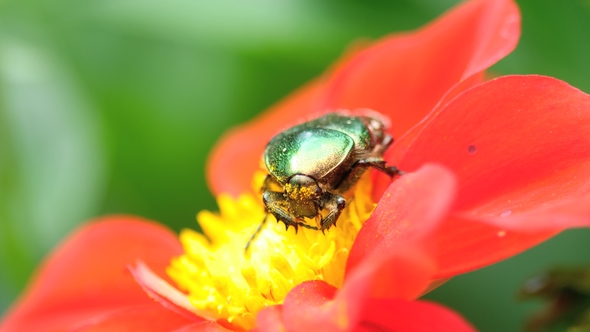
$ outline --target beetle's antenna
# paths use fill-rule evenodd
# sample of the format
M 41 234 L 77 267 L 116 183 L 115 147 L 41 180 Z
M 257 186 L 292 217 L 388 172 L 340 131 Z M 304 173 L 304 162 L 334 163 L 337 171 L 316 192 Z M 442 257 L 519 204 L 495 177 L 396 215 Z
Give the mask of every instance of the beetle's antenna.
M 264 217 L 262 221 L 253 233 L 247 242 L 245 247 L 244 250 L 245 254 L 249 253 L 248 252 L 248 250 L 253 241 L 260 232 L 262 228 L 266 222 L 268 218 L 268 212 L 266 212 Z

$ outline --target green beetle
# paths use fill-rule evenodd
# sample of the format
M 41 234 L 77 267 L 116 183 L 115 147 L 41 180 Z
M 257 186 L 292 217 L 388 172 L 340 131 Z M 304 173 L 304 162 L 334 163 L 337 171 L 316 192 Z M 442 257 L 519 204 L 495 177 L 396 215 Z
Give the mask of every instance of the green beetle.
M 298 226 L 324 231 L 335 224 L 346 204 L 343 194 L 356 184 L 363 173 L 370 167 L 385 173 L 392 177 L 402 173 L 395 167 L 387 166 L 382 155 L 394 140 L 386 131 L 385 121 L 376 113 L 368 110 L 359 115 L 355 115 L 341 111 L 327 114 L 318 118 L 299 124 L 280 133 L 270 140 L 266 147 L 263 157 L 268 173 L 261 188 L 263 201 L 267 214 L 258 228 L 248 242 L 246 249 L 265 223 L 269 213 L 275 216 L 276 220 L 284 223 L 287 229 L 292 225 L 297 232 Z M 302 218 L 315 218 L 317 226 L 306 224 Z

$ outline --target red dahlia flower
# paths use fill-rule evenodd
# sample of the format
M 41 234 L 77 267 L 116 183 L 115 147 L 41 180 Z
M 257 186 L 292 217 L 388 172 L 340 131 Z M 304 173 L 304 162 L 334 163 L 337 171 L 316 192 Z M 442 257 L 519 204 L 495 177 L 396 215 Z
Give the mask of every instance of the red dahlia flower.
M 188 230 L 180 234 L 180 243 L 163 227 L 131 217 L 114 217 L 85 226 L 64 243 L 44 265 L 29 288 L 3 321 L 1 331 L 138 329 L 143 330 L 207 330 L 244 329 L 300 331 L 306 329 L 342 331 L 359 330 L 435 330 L 472 331 L 471 327 L 454 313 L 436 304 L 412 300 L 440 281 L 514 255 L 570 227 L 585 226 L 590 223 L 590 134 L 590 96 L 556 79 L 538 76 L 507 76 L 484 82 L 484 70 L 515 48 L 520 31 L 520 15 L 512 0 L 476 0 L 465 3 L 418 32 L 391 36 L 346 56 L 331 70 L 255 120 L 229 133 L 215 149 L 209 164 L 209 180 L 214 193 L 219 196 L 220 214 L 201 212 L 198 217 L 206 236 Z M 329 110 L 371 108 L 391 118 L 391 134 L 398 139 L 385 155 L 387 162 L 409 173 L 392 183 L 388 178 L 366 177 L 354 188 L 354 198 L 334 227 L 325 233 L 300 228 L 299 234 L 268 222 L 246 254 L 244 244 L 265 215 L 259 197 L 248 189 L 265 145 L 272 136 L 290 124 Z M 170 286 L 171 279 L 184 293 Z M 148 299 L 142 288 L 158 302 Z

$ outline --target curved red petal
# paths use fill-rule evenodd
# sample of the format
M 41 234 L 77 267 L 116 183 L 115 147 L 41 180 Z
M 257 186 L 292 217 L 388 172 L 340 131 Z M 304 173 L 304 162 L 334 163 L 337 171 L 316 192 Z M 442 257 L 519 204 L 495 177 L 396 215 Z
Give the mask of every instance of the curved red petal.
M 437 270 L 435 262 L 425 252 L 420 246 L 409 246 L 396 252 L 382 253 L 382 257 L 365 260 L 346 275 L 345 283 L 339 295 L 357 304 L 359 295 L 356 293 L 361 291 L 371 298 L 386 298 L 415 299 L 427 291 Z
M 389 187 L 383 195 L 371 217 L 366 221 L 359 233 L 352 248 L 347 264 L 347 273 L 349 273 L 364 261 L 378 259 L 387 253 L 400 252 L 416 246 L 427 247 L 431 245 L 428 241 L 423 243 L 422 239 L 433 231 L 441 221 L 446 218 L 454 198 L 456 189 L 456 181 L 453 174 L 441 166 L 433 165 L 425 165 L 414 173 L 410 173 L 402 176 Z M 390 287 L 402 287 L 391 283 Z M 408 272 L 399 271 L 403 274 Z
M 182 253 L 182 248 L 175 235 L 163 226 L 139 218 L 126 216 L 117 216 L 100 219 L 86 225 L 76 231 L 57 248 L 46 260 L 36 274 L 25 293 L 7 314 L 0 330 L 5 331 L 28 331 L 45 330 L 49 327 L 59 330 L 72 328 L 94 319 L 154 304 L 133 278 L 127 267 L 138 260 L 142 260 L 156 271 L 163 271 L 169 263 L 171 257 Z M 195 322 L 181 317 L 188 322 Z
M 194 321 L 188 320 L 184 317 L 166 309 L 157 303 L 153 303 L 149 305 L 135 306 L 126 310 L 121 310 L 92 318 L 73 326 L 68 327 L 68 331 L 77 332 L 99 332 L 122 331 L 142 331 L 151 332 L 170 331 L 184 328 L 188 324 L 192 324 Z M 48 326 L 46 325 L 41 328 L 44 332 L 48 330 Z M 211 330 L 214 331 L 228 331 L 226 330 Z M 202 330 L 193 330 L 197 332 Z
M 517 254 L 542 242 L 560 232 L 548 230 L 531 232 L 510 230 L 479 221 L 465 219 L 454 216 L 441 223 L 441 227 L 431 236 L 431 241 L 436 247 L 434 259 L 436 260 L 438 268 L 435 278 L 447 278 L 486 266 Z
M 253 331 L 260 332 L 282 332 L 287 330 L 283 323 L 282 316 L 282 306 L 278 305 L 265 308 L 257 314 L 256 319 L 257 326 Z
M 384 155 L 384 159 L 387 160 L 389 165 L 399 165 L 401 159 L 425 126 L 436 116 L 447 103 L 466 90 L 480 82 L 478 75 L 475 75 L 459 83 L 446 93 L 446 94 L 428 116 L 423 119 L 416 125 L 395 141 L 394 147 L 387 150 Z M 376 182 L 374 180 L 373 195 L 376 199 L 380 198 L 382 194 L 390 184 L 391 181 L 383 174 L 375 172 Z
M 447 221 L 437 236 L 445 244 L 441 254 L 446 257 L 441 276 L 482 266 L 517 253 L 568 227 L 590 225 L 590 211 L 586 208 L 590 189 L 590 96 L 556 79 L 539 76 L 506 76 L 484 83 L 463 93 L 440 110 L 419 132 L 405 153 L 398 153 L 400 169 L 410 171 L 430 162 L 440 163 L 457 173 L 459 189 L 453 212 L 455 216 Z M 506 231 L 513 236 L 514 241 L 508 241 Z
M 215 322 L 209 321 L 203 321 L 182 327 L 178 329 L 173 330 L 173 332 L 227 332 L 232 331 Z M 277 331 L 279 330 L 274 330 Z
M 366 295 L 362 290 L 356 292 L 356 301 L 347 302 L 342 299 L 335 298 L 338 291 L 335 287 L 323 281 L 317 280 L 305 282 L 292 289 L 285 299 L 282 312 L 283 320 L 285 326 L 288 331 L 308 331 L 319 330 L 328 332 L 331 331 L 348 331 L 355 325 L 359 310 L 366 299 Z
M 589 192 L 590 168 L 586 166 L 590 156 L 590 96 L 554 78 L 538 76 L 506 76 L 482 84 L 464 93 L 450 103 L 424 128 L 405 154 L 399 164 L 402 170 L 410 171 L 425 163 L 436 162 L 446 166 L 457 174 L 460 187 L 456 209 L 469 211 L 480 216 L 498 216 L 508 208 L 514 213 L 537 207 L 550 202 L 558 202 L 566 198 L 578 196 Z
M 389 299 L 374 299 L 367 302 L 365 306 L 360 324 L 356 331 L 420 331 L 441 332 L 445 331 L 462 332 L 472 332 L 477 331 L 458 314 L 449 309 L 434 303 L 425 301 L 409 301 Z
M 520 14 L 514 2 L 510 0 L 477 0 L 467 2 L 453 9 L 431 24 L 413 33 L 390 36 L 383 39 L 361 52 L 334 74 L 329 83 L 321 105 L 323 109 L 343 108 L 347 109 L 364 108 L 371 108 L 389 116 L 393 122 L 392 133 L 394 137 L 399 137 L 426 116 L 449 90 L 458 83 L 476 75 L 477 80 L 470 80 L 471 86 L 482 81 L 481 72 L 512 51 L 516 45 L 520 35 Z
M 558 230 L 577 227 L 586 227 L 590 226 L 590 193 L 572 197 L 565 197 L 551 204 L 545 203 L 537 208 L 522 212 L 512 214 L 512 210 L 505 210 L 497 216 L 486 218 L 476 217 L 476 220 L 488 223 L 492 225 L 510 230 L 518 230 L 532 233 L 536 232 Z M 471 219 L 472 215 L 466 214 L 462 217 L 466 219 Z
M 421 120 L 441 99 L 451 87 L 463 81 L 462 88 L 470 87 L 483 80 L 481 72 L 511 51 L 516 44 L 520 34 L 520 16 L 517 8 L 511 0 L 476 0 L 464 4 L 417 33 L 387 37 L 362 51 L 348 52 L 332 70 L 331 79 L 313 81 L 248 124 L 236 128 L 224 136 L 215 147 L 208 161 L 207 174 L 210 188 L 214 194 L 227 193 L 235 196 L 250 189 L 252 175 L 258 168 L 265 144 L 280 130 L 316 113 L 342 108 L 372 108 L 391 116 L 395 123 L 393 130 L 397 137 Z
M 372 257 L 363 261 L 346 274 L 344 285 L 339 292 L 336 300 L 343 300 L 348 303 L 361 303 L 366 297 L 375 298 L 390 298 L 413 299 L 424 293 L 430 285 L 436 269 L 434 262 L 421 246 L 411 245 L 394 251 L 382 252 L 379 257 Z
M 133 266 L 129 266 L 129 270 L 133 276 L 136 282 L 140 285 L 147 295 L 156 301 L 162 306 L 179 314 L 192 318 L 196 315 L 202 318 L 214 321 L 217 318 L 209 312 L 199 310 L 192 305 L 186 294 L 177 289 L 150 269 L 144 262 L 139 261 Z
M 355 330 L 361 320 L 365 302 L 371 298 L 380 297 L 391 297 L 414 298 L 425 290 L 431 280 L 435 267 L 427 256 L 417 251 L 405 250 L 401 252 L 391 252 L 383 254 L 380 259 L 365 260 L 347 275 L 344 285 L 340 290 L 322 281 L 308 281 L 297 286 L 287 295 L 282 308 L 282 323 L 288 331 L 307 331 L 311 330 L 332 331 L 348 331 Z

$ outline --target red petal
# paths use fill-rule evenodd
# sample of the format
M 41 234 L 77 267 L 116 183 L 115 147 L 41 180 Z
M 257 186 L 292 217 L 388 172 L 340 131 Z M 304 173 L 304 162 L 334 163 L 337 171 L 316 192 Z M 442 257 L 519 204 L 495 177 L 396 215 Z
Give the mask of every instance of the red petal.
M 477 219 L 491 224 L 495 226 L 532 232 L 558 230 L 576 227 L 586 227 L 590 226 L 590 194 L 586 194 L 578 196 L 562 198 L 558 201 L 551 204 L 546 204 L 528 211 L 512 214 L 512 210 L 506 210 L 497 217 L 483 218 L 477 218 Z M 464 216 L 467 220 L 472 216 Z
M 362 319 L 356 331 L 417 331 L 441 332 L 445 331 L 462 332 L 471 332 L 476 330 L 458 314 L 449 309 L 434 303 L 423 301 L 409 301 L 388 299 L 386 300 L 372 300 L 367 303 L 364 310 Z
M 290 331 L 312 331 L 316 330 L 327 331 L 346 331 L 350 329 L 352 320 L 353 327 L 356 322 L 357 314 L 366 297 L 364 296 L 357 297 L 357 301 L 347 303 L 341 299 L 333 300 L 336 293 L 337 289 L 323 281 L 318 280 L 305 282 L 294 288 L 287 296 L 282 310 L 285 327 Z
M 143 306 L 135 306 L 127 310 L 121 310 L 101 316 L 96 316 L 81 323 L 70 327 L 71 331 L 80 332 L 93 332 L 128 331 L 172 331 L 181 328 L 181 331 L 204 331 L 201 329 L 185 330 L 185 325 L 193 323 L 184 317 L 173 312 L 163 307 L 157 303 Z M 47 325 L 41 330 L 46 331 L 48 327 Z M 227 331 L 227 329 L 220 330 L 210 330 L 212 331 Z M 214 324 L 220 327 L 218 323 L 212 323 Z
M 366 297 L 377 298 L 390 298 L 415 299 L 430 286 L 436 267 L 431 259 L 423 252 L 419 246 L 407 246 L 398 250 L 380 253 L 380 257 L 373 257 L 366 259 L 346 274 L 344 285 L 338 294 L 338 298 L 350 303 L 361 303 Z
M 438 234 L 441 269 L 439 278 L 485 265 L 515 254 L 568 227 L 590 225 L 590 211 L 587 207 L 590 193 L 590 96 L 556 79 L 538 76 L 510 76 L 496 79 L 466 91 L 447 105 L 423 127 L 399 162 L 400 169 L 410 171 L 430 162 L 442 163 L 458 175 L 459 190 L 454 211 L 455 217 L 448 220 Z
M 213 321 L 217 318 L 206 311 L 199 310 L 192 305 L 186 294 L 177 289 L 150 269 L 146 264 L 140 261 L 134 266 L 128 266 L 135 280 L 142 288 L 146 293 L 150 297 L 159 303 L 164 307 L 168 309 L 190 318 L 196 315 L 202 318 Z
M 404 297 L 408 298 L 415 297 L 422 292 L 429 285 L 434 267 L 425 255 L 421 255 L 416 252 L 390 252 L 379 259 L 366 260 L 349 273 L 343 286 L 340 290 L 322 281 L 309 281 L 297 286 L 287 295 L 282 310 L 282 318 L 287 331 L 308 331 L 312 330 L 331 331 L 344 331 L 353 330 L 363 318 L 362 315 L 365 302 L 375 296 Z
M 519 231 L 508 231 L 504 228 L 495 226 L 482 222 L 452 217 L 441 223 L 441 227 L 431 236 L 432 243 L 436 245 L 435 257 L 439 269 L 434 278 L 446 278 L 487 266 L 506 258 L 513 256 L 542 242 L 557 234 L 558 231 L 525 232 Z
M 260 332 L 267 332 L 286 331 L 285 327 L 282 320 L 282 306 L 276 306 L 268 307 L 259 312 L 256 318 L 257 326 L 253 331 Z
M 78 327 L 95 320 L 100 321 L 106 317 L 119 317 L 124 321 L 126 312 L 142 315 L 147 313 L 141 309 L 146 307 L 160 312 L 159 305 L 149 298 L 133 278 L 127 267 L 140 259 L 156 271 L 163 271 L 169 263 L 171 257 L 182 253 L 182 249 L 175 235 L 163 226 L 134 217 L 124 217 L 120 216 L 101 219 L 86 225 L 65 240 L 43 264 L 25 293 L 7 315 L 2 325 L 3 331 L 45 331 L 50 327 L 55 330 L 63 330 Z M 192 323 L 192 320 L 170 313 L 166 317 L 173 317 L 176 322 Z M 154 324 L 154 330 L 162 330 Z
M 417 246 L 428 247 L 429 243 L 420 241 L 427 235 L 432 232 L 439 222 L 445 219 L 455 195 L 456 187 L 456 181 L 451 173 L 442 167 L 435 165 L 426 165 L 414 173 L 404 175 L 392 184 L 383 195 L 376 209 L 358 234 L 350 254 L 347 265 L 348 274 L 364 261 L 377 259 L 389 253 L 402 252 Z M 404 289 L 405 285 L 390 283 L 388 287 Z M 403 271 L 401 265 L 398 274 L 405 275 L 409 271 Z
M 478 78 L 471 82 L 471 86 L 483 80 L 482 72 L 514 49 L 520 35 L 520 16 L 517 6 L 510 0 L 479 0 L 467 2 L 455 8 L 434 22 L 414 33 L 384 38 L 355 57 L 332 77 L 322 105 L 325 109 L 343 108 L 347 109 L 362 108 L 370 108 L 389 115 L 393 124 L 392 133 L 394 137 L 399 137 L 426 116 L 449 90 L 458 83 L 476 74 Z
M 204 321 L 202 322 L 196 323 L 182 327 L 173 331 L 174 332 L 227 332 L 232 331 L 225 328 L 219 324 L 215 322 L 209 321 Z
M 424 302 L 418 302 L 396 299 L 381 299 L 370 298 L 369 288 L 375 286 L 372 282 L 356 273 L 360 277 L 355 277 L 345 283 L 344 287 L 339 291 L 334 287 L 322 281 L 311 281 L 303 283 L 292 290 L 285 299 L 285 303 L 280 311 L 273 310 L 272 321 L 279 322 L 279 316 L 282 312 L 283 325 L 272 325 L 290 331 L 339 331 L 374 331 L 378 330 L 411 331 L 474 331 L 474 329 L 458 315 L 450 310 L 432 303 Z M 275 331 L 280 329 L 271 329 L 261 328 L 260 331 Z M 396 263 L 392 261 L 387 263 Z
M 341 107 L 347 108 L 368 107 L 390 115 L 394 123 L 394 133 L 397 137 L 421 120 L 453 86 L 462 81 L 462 88 L 471 87 L 483 79 L 481 72 L 511 51 L 515 46 L 520 34 L 520 16 L 517 8 L 511 0 L 475 0 L 460 6 L 429 26 L 415 33 L 388 37 L 361 52 L 346 55 L 338 64 L 329 82 L 316 80 L 295 93 L 251 122 L 228 133 L 218 143 L 209 159 L 207 170 L 210 188 L 214 194 L 225 193 L 237 195 L 250 189 L 252 173 L 258 169 L 264 146 L 279 131 L 313 114 Z

